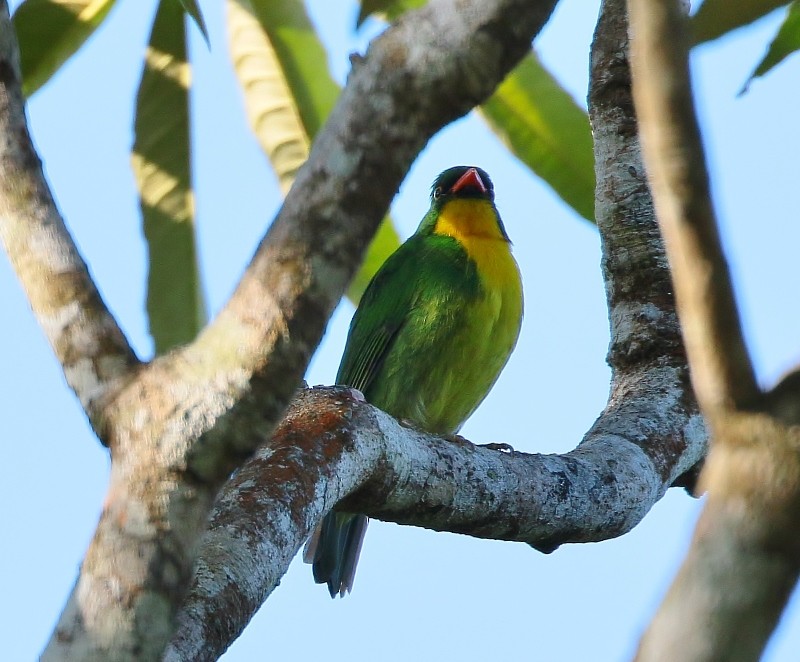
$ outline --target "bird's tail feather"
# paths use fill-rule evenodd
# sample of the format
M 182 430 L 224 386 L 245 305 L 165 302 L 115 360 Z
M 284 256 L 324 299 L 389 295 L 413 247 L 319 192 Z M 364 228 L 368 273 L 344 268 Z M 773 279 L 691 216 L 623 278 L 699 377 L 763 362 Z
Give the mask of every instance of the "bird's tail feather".
M 327 583 L 331 597 L 341 596 L 352 590 L 356 567 L 369 519 L 364 515 L 331 512 L 327 515 L 311 536 L 304 553 L 304 560 L 312 563 L 314 579 L 318 583 Z

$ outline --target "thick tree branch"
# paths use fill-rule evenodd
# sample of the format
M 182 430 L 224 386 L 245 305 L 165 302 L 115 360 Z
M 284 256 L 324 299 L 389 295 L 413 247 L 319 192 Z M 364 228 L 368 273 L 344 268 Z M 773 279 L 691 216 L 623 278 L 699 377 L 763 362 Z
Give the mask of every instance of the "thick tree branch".
M 10 19 L 7 1 L 0 3 L 0 238 L 25 291 L 34 313 L 63 368 L 67 380 L 102 439 L 101 415 L 103 398 L 139 363 L 124 335 L 102 300 L 56 206 L 43 175 L 41 164 L 31 141 L 27 127 L 20 78 L 18 47 Z
M 605 0 L 602 5 L 592 47 L 589 107 L 595 146 L 596 196 L 596 217 L 602 240 L 602 267 L 609 311 L 611 340 L 608 361 L 612 369 L 611 403 L 619 402 L 639 374 L 656 374 L 668 367 L 674 371 L 675 388 L 683 395 L 686 414 L 693 416 L 698 415 L 679 325 L 666 254 L 657 222 L 643 163 L 631 89 L 626 12 L 623 0 Z M 697 469 L 696 465 L 687 475 L 680 478 L 680 484 L 692 488 Z
M 333 309 L 355 271 L 366 246 L 413 159 L 436 131 L 488 97 L 498 82 L 529 49 L 531 39 L 547 20 L 556 0 L 437 1 L 407 17 L 374 42 L 363 61 L 354 68 L 342 97 L 228 305 L 194 343 L 148 365 L 118 392 L 103 412 L 114 458 L 109 497 L 75 588 L 45 655 L 53 659 L 127 659 L 158 656 L 171 635 L 169 625 L 188 584 L 196 546 L 214 495 L 233 469 L 269 435 L 301 379 Z M 154 610 L 159 614 L 159 627 L 151 627 Z
M 592 47 L 589 110 L 595 144 L 596 196 L 596 217 L 602 240 L 602 266 L 609 311 L 611 340 L 608 361 L 612 369 L 612 386 L 611 403 L 619 401 L 619 394 L 628 392 L 632 376 L 669 367 L 674 370 L 675 387 L 684 395 L 687 414 L 696 415 L 698 411 L 691 385 L 675 304 L 667 259 L 656 217 L 643 163 L 631 89 L 626 12 L 623 0 L 605 0 L 602 5 Z M 693 478 L 687 477 L 684 482 L 691 488 Z
M 704 155 L 694 112 L 688 68 L 687 32 L 680 0 L 630 0 L 636 108 L 640 115 L 648 172 L 652 178 L 661 227 L 665 235 L 695 387 L 712 431 L 713 447 L 701 480 L 710 493 L 686 560 L 641 643 L 637 660 L 732 661 L 758 660 L 800 574 L 800 427 L 798 423 L 797 374 L 790 376 L 773 391 L 761 396 L 742 336 L 727 265 L 721 249 L 709 191 Z
M 760 393 L 743 337 L 727 263 L 723 254 L 710 195 L 705 159 L 694 109 L 688 66 L 689 37 L 680 3 L 671 0 L 654 2 L 631 1 L 629 5 L 635 34 L 632 50 L 637 82 L 634 91 L 648 165 L 648 172 L 670 256 L 684 336 L 692 367 L 692 379 L 701 406 L 706 414 L 754 403 Z
M 599 540 L 620 535 L 635 526 L 674 481 L 697 465 L 706 452 L 706 431 L 693 397 L 669 280 L 669 272 L 641 162 L 626 58 L 627 34 L 623 0 L 606 2 L 593 47 L 590 107 L 596 143 L 597 169 L 597 217 L 604 241 L 603 269 L 611 312 L 611 346 L 608 358 L 615 372 L 607 407 L 576 450 L 563 456 L 505 454 L 464 444 L 458 444 L 405 430 L 369 406 L 342 398 L 341 391 L 304 392 L 272 439 L 222 491 L 202 543 L 193 588 L 179 616 L 179 629 L 169 648 L 169 660 L 211 659 L 232 642 L 276 585 L 313 525 L 341 499 L 342 508 L 393 521 L 488 538 L 523 541 L 548 552 L 563 543 Z M 226 614 L 225 622 L 209 621 L 209 614 Z
M 168 648 L 167 660 L 214 660 L 227 648 L 276 586 L 314 525 L 338 502 L 347 511 L 363 512 L 384 520 L 493 539 L 526 542 L 543 551 L 552 551 L 561 543 L 596 541 L 618 536 L 634 528 L 675 479 L 698 460 L 704 448 L 705 431 L 698 415 L 688 416 L 673 373 L 650 375 L 599 421 L 577 449 L 565 455 L 535 455 L 503 452 L 451 441 L 404 428 L 393 419 L 340 387 L 302 391 L 272 438 L 225 487 L 217 501 L 201 545 L 194 586 L 180 614 L 177 634 Z M 657 394 L 655 407 L 650 402 L 655 388 L 668 390 Z M 648 428 L 657 429 L 658 435 L 648 434 Z M 661 432 L 674 436 L 662 440 Z

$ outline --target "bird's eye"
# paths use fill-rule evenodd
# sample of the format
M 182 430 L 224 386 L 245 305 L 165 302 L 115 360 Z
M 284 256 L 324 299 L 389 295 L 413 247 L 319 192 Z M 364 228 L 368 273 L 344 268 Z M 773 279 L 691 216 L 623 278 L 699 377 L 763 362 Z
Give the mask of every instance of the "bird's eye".
M 443 188 L 440 186 L 438 186 L 434 189 L 433 194 L 433 198 L 434 200 L 438 200 L 441 196 L 443 192 Z

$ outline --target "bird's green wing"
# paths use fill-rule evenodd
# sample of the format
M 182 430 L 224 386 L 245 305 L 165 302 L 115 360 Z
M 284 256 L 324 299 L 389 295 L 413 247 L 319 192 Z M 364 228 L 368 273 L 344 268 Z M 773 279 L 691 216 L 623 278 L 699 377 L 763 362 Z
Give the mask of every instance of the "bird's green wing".
M 419 238 L 413 236 L 391 255 L 368 286 L 352 320 L 345 350 L 337 376 L 337 383 L 357 388 L 366 395 L 395 339 L 406 320 L 415 298 L 419 257 Z
M 405 322 L 413 304 L 416 278 L 415 262 L 418 258 L 413 246 L 417 243 L 413 237 L 391 255 L 367 287 L 351 323 L 345 350 L 336 380 L 337 384 L 347 385 L 359 389 L 369 399 L 368 390 L 378 374 L 395 338 Z M 321 522 L 306 551 L 306 556 L 312 559 L 314 576 L 316 583 L 327 583 L 331 597 L 349 592 L 352 587 L 356 565 L 368 521 L 366 516 L 331 511 Z

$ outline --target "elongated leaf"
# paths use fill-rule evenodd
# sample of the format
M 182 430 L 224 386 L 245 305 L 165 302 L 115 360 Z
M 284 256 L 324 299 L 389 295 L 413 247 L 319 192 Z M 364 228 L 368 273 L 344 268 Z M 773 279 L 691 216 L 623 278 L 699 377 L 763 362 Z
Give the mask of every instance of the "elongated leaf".
M 310 144 L 323 124 L 340 94 L 340 89 L 328 72 L 326 52 L 318 39 L 301 2 L 297 0 L 227 0 L 229 39 L 232 59 L 243 90 L 246 109 L 251 126 L 277 175 L 284 193 L 288 191 L 294 181 L 297 171 L 308 157 Z M 356 303 L 370 279 L 380 265 L 400 243 L 397 234 L 388 218 L 383 223 L 369 247 L 363 264 L 348 292 L 348 297 Z
M 357 22 L 357 27 L 361 25 L 368 16 L 375 14 L 391 22 L 407 11 L 418 8 L 426 4 L 428 0 L 362 0 L 360 6 L 360 10 Z
M 789 0 L 705 0 L 691 19 L 694 44 L 698 44 L 718 38 L 736 29 L 751 23 L 781 6 L 788 4 Z
M 145 235 L 149 251 L 149 264 L 147 306 L 151 334 L 154 339 L 157 353 L 162 353 L 177 345 L 191 341 L 205 322 L 205 310 L 197 261 L 194 222 L 194 198 L 191 186 L 189 105 L 190 68 L 186 53 L 186 28 L 182 6 L 173 0 L 161 0 L 152 29 L 136 103 L 135 136 L 132 164 L 139 190 Z
M 315 31 L 305 10 L 304 3 L 299 0 L 245 0 L 240 3 L 244 8 L 250 4 L 252 14 L 257 20 L 274 52 L 276 64 L 285 79 L 307 134 L 313 140 L 332 109 L 340 93 L 340 89 L 329 73 L 327 54 Z
M 587 220 L 594 221 L 594 164 L 591 132 L 587 114 L 558 83 L 539 61 L 534 51 L 531 51 L 496 90 L 494 94 L 480 109 L 481 114 L 514 154 L 552 187 L 561 198 Z
M 277 175 L 284 195 L 294 182 L 297 171 L 308 157 L 310 142 L 313 133 L 302 119 L 288 80 L 270 40 L 255 15 L 249 0 L 228 0 L 228 25 L 231 54 L 235 70 L 244 92 L 245 107 L 251 127 Z M 323 90 L 322 99 L 316 101 L 324 106 L 320 114 L 328 112 L 340 91 L 331 79 L 328 92 Z M 325 76 L 328 72 L 321 66 L 319 76 Z M 309 110 L 305 115 L 314 117 Z
M 115 3 L 115 0 L 25 0 L 14 13 L 13 22 L 20 46 L 20 59 L 23 78 L 23 93 L 29 97 L 48 81 L 52 76 L 83 44 L 103 21 Z
M 181 4 L 186 12 L 194 22 L 202 34 L 205 40 L 207 45 L 210 45 L 210 41 L 205 21 L 198 4 L 196 0 L 179 0 Z
M 742 91 L 745 91 L 754 78 L 762 76 L 791 54 L 800 50 L 800 0 L 795 0 L 790 6 L 786 16 L 777 34 L 771 43 L 767 53 L 748 80 Z

